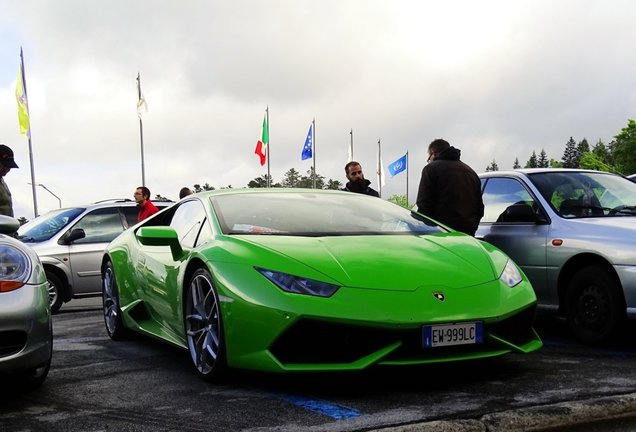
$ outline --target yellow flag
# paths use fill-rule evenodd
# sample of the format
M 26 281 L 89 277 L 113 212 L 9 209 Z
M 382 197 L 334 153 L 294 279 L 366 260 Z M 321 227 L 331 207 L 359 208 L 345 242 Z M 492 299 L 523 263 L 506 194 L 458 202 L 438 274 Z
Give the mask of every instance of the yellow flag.
M 20 64 L 17 81 L 16 88 L 16 98 L 18 106 L 18 116 L 20 131 L 23 135 L 28 137 L 30 133 L 30 125 L 28 105 L 27 97 L 25 93 L 24 88 L 22 64 Z

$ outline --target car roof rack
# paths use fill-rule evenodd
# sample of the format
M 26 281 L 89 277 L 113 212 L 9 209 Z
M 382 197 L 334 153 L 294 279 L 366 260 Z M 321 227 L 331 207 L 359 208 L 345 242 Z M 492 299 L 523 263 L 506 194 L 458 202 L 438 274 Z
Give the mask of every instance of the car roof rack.
M 108 202 L 132 202 L 133 200 L 127 198 L 123 199 L 116 198 L 118 199 L 107 199 L 94 202 L 94 204 L 96 204 Z

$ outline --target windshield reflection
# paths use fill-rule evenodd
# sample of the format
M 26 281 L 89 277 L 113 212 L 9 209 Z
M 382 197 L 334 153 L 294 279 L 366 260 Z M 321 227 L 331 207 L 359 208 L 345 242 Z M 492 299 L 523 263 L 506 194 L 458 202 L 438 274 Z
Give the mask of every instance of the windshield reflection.
M 625 216 L 636 216 L 636 184 L 623 177 L 601 172 L 549 172 L 545 173 L 533 173 L 528 175 L 540 192 L 558 214 L 565 218 L 606 217 Z
M 213 196 L 211 200 L 224 234 L 273 235 L 315 236 L 352 235 L 386 235 L 390 234 L 419 235 L 438 233 L 447 231 L 423 216 L 386 201 L 373 197 L 351 193 L 294 193 L 274 191 L 270 193 L 247 193 Z
M 27 243 L 32 242 L 36 243 L 48 240 L 65 227 L 86 209 L 84 208 L 71 208 L 52 211 L 46 214 L 40 216 L 30 221 L 18 229 L 18 238 Z

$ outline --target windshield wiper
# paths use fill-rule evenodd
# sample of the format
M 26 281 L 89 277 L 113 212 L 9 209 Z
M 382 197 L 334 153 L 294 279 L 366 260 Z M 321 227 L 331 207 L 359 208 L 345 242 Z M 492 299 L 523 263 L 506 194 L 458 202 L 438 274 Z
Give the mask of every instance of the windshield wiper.
M 35 242 L 35 239 L 31 237 L 25 236 L 17 236 L 17 239 L 25 243 L 34 242 Z
M 609 213 L 610 215 L 619 213 L 622 214 L 627 214 L 629 215 L 636 214 L 636 206 L 619 205 L 610 210 Z

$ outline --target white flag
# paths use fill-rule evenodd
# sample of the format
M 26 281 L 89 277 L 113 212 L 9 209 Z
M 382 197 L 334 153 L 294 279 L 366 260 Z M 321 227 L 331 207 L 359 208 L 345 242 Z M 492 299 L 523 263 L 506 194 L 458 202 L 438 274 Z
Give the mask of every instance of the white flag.
M 138 117 L 141 119 L 143 115 L 144 114 L 148 112 L 148 108 L 144 97 L 142 93 L 137 103 L 137 109 Z

